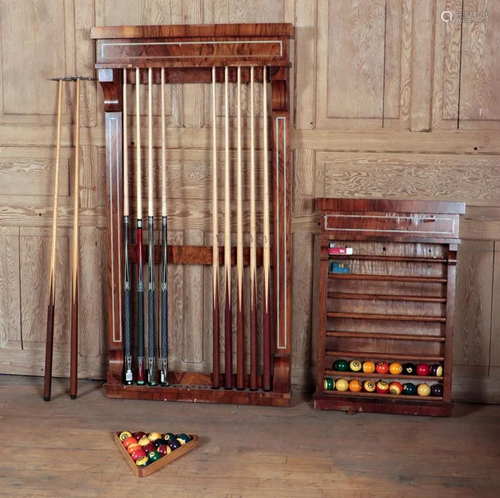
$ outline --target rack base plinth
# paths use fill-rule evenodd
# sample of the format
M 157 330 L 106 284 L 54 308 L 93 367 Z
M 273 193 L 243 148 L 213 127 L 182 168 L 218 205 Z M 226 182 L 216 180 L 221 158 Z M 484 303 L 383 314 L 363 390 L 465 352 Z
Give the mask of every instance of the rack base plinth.
M 115 384 L 104 384 L 105 395 L 110 398 L 119 399 L 153 400 L 156 401 L 174 401 L 198 403 L 213 403 L 266 406 L 288 407 L 291 403 L 292 392 L 281 393 L 258 390 L 253 391 L 246 389 L 241 390 L 220 388 L 216 389 L 206 386 L 188 386 L 172 385 L 167 387 L 155 386 L 146 386 Z
M 452 414 L 453 402 L 431 401 L 417 399 L 414 401 L 406 400 L 375 398 L 359 398 L 352 396 L 333 396 L 316 394 L 313 396 L 315 409 L 345 411 L 349 414 L 367 412 L 392 414 L 411 415 L 445 417 L 450 417 Z

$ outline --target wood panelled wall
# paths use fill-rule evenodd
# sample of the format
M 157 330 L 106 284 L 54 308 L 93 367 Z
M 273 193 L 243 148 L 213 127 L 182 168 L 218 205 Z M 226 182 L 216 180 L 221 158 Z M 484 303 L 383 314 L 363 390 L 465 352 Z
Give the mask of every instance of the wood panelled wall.
M 93 25 L 253 22 L 293 22 L 297 34 L 292 44 L 293 162 L 293 383 L 303 387 L 309 384 L 314 363 L 316 238 L 318 217 L 313 210 L 314 196 L 377 197 L 458 200 L 467 202 L 467 213 L 462 222 L 455 342 L 455 399 L 500 401 L 500 260 L 500 140 L 500 61 L 500 3 L 492 0 L 25 0 L 0 2 L 0 373 L 42 375 L 43 369 L 54 164 L 56 85 L 46 78 L 74 74 L 93 75 L 94 47 L 88 32 Z M 107 321 L 106 296 L 105 172 L 102 94 L 95 83 L 86 84 L 82 95 L 81 240 L 80 377 L 103 377 L 106 363 L 105 329 Z M 210 95 L 204 85 L 171 86 L 168 96 L 169 125 L 167 139 L 172 178 L 171 193 L 171 242 L 210 243 Z M 202 290 L 209 295 L 210 277 L 206 270 L 194 267 L 171 269 L 171 358 L 176 368 L 202 369 L 210 363 L 201 332 L 210 322 Z M 55 374 L 66 377 L 69 372 L 69 253 L 72 217 L 73 97 L 70 89 L 65 101 L 61 164 Z M 441 11 L 489 12 L 489 23 L 442 22 Z

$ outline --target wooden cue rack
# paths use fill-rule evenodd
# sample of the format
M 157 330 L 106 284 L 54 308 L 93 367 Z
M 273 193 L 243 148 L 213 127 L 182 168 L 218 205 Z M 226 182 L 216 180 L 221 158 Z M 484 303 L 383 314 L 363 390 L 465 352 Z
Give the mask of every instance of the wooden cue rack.
M 450 416 L 452 409 L 452 368 L 454 309 L 456 278 L 456 254 L 459 242 L 459 217 L 465 213 L 465 204 L 460 202 L 366 199 L 317 198 L 316 209 L 320 214 L 321 259 L 319 279 L 319 306 L 315 408 L 326 410 L 344 410 L 348 412 L 373 412 L 435 416 Z M 332 384 L 340 379 L 347 381 L 379 381 L 417 384 L 439 385 L 440 395 L 421 396 L 408 390 L 398 394 L 360 391 L 338 390 Z M 364 361 L 407 364 L 409 375 L 404 368 L 402 374 L 365 372 L 358 363 L 354 371 L 345 365 L 339 370 L 340 360 L 366 362 Z M 422 363 L 442 367 L 439 374 L 418 375 L 410 367 Z
M 291 399 L 291 179 L 290 168 L 289 39 L 293 37 L 293 26 L 289 24 L 221 24 L 217 25 L 181 25 L 93 27 L 90 36 L 96 41 L 96 67 L 104 98 L 106 150 L 108 252 L 108 338 L 109 360 L 105 392 L 108 397 L 116 398 L 279 406 L 289 406 Z M 256 82 L 260 82 L 266 66 L 270 91 L 269 124 L 271 255 L 271 389 L 264 391 L 262 375 L 258 376 L 258 389 L 249 389 L 249 376 L 246 372 L 244 389 L 225 389 L 222 373 L 215 389 L 213 373 L 170 371 L 167 376 L 171 386 L 125 385 L 124 380 L 123 298 L 123 234 L 120 228 L 123 218 L 123 139 L 122 135 L 123 101 L 123 68 L 129 68 L 130 81 L 136 68 L 140 68 L 142 84 L 146 82 L 148 68 L 153 68 L 153 84 L 160 83 L 160 70 L 164 67 L 166 83 L 212 83 L 213 66 L 218 84 L 224 81 L 224 68 L 229 66 L 229 82 L 236 82 L 237 67 L 241 66 L 242 82 L 248 84 L 251 65 L 255 67 Z M 168 245 L 168 261 L 172 264 L 212 265 L 212 246 Z M 231 249 L 231 266 L 236 264 L 236 249 L 233 245 Z M 257 265 L 262 266 L 262 248 L 257 248 Z M 129 251 L 132 263 L 136 254 L 136 247 L 131 243 Z M 221 245 L 219 253 L 219 264 L 224 266 L 224 249 Z M 161 247 L 155 246 L 155 263 L 159 263 Z M 249 264 L 248 250 L 245 246 L 245 265 Z M 207 158 L 211 152 L 207 142 Z

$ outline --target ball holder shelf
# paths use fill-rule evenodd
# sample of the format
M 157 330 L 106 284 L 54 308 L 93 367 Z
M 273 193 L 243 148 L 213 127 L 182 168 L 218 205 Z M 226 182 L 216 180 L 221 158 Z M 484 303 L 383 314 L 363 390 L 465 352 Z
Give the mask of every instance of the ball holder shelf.
M 313 402 L 316 409 L 344 410 L 350 413 L 361 411 L 436 416 L 451 416 L 453 403 L 451 390 L 454 306 L 456 271 L 456 253 L 459 242 L 459 216 L 465 213 L 465 204 L 459 202 L 318 198 L 315 205 L 321 216 L 320 229 L 321 257 L 319 281 L 319 306 L 316 389 Z M 334 379 L 409 382 L 418 381 L 432 385 L 436 383 L 442 384 L 443 396 L 428 396 L 325 390 L 326 377 Z M 443 376 L 401 375 L 334 370 L 333 365 L 338 359 L 383 362 L 437 363 L 443 366 Z M 346 263 L 339 272 L 332 268 L 332 261 Z

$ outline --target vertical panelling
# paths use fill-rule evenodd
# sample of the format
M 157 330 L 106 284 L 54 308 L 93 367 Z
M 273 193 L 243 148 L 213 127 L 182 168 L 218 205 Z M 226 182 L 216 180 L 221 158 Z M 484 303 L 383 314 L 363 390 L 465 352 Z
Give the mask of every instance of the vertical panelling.
M 315 183 L 316 152 L 311 149 L 295 149 L 294 156 L 293 208 L 292 210 L 294 215 L 311 214 L 314 212 Z
M 498 376 L 500 369 L 500 298 L 500 241 L 494 241 L 494 251 L 493 255 L 494 259 L 493 278 L 492 308 L 491 329 L 491 339 L 489 365 L 490 367 L 490 375 L 494 373 Z

